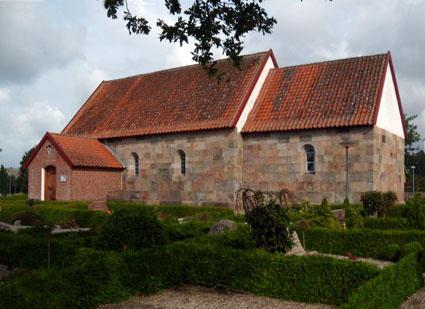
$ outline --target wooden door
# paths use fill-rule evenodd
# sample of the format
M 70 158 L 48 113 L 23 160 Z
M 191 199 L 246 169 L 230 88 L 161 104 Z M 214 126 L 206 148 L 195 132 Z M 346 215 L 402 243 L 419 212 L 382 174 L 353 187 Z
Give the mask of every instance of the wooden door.
M 47 201 L 51 201 L 56 200 L 56 169 L 54 166 L 50 166 L 45 169 L 45 194 L 44 199 Z

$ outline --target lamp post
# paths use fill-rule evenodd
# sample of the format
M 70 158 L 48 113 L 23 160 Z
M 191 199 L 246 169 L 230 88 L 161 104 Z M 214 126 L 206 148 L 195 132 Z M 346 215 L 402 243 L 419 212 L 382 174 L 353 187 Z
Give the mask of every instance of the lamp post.
M 413 193 L 415 193 L 415 172 L 414 174 L 415 170 L 415 166 L 411 166 L 412 171 L 413 183 Z
M 345 140 L 340 143 L 341 147 L 342 145 L 346 150 L 346 198 L 348 198 L 349 194 L 349 178 L 348 174 L 349 166 L 349 160 L 348 151 L 349 147 L 353 146 L 358 143 L 357 142 L 348 140 Z

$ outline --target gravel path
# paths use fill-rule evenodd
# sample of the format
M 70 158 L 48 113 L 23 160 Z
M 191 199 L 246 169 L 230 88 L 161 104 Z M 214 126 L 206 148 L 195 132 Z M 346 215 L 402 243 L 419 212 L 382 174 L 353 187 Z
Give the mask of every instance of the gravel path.
M 243 308 L 262 309 L 266 308 L 277 309 L 296 309 L 300 308 L 311 309 L 316 309 L 335 308 L 331 306 L 320 304 L 309 304 L 286 301 L 278 299 L 242 293 L 232 292 L 187 285 L 183 285 L 175 288 L 166 290 L 147 296 L 136 296 L 126 301 L 116 304 L 112 304 L 102 305 L 97 308 L 108 309 L 122 309 L 126 308 L 139 309 L 178 309 L 182 308 L 189 309 L 224 309 Z
M 402 304 L 401 304 L 399 308 L 402 309 L 410 309 L 425 308 L 425 286 L 419 290 L 415 293 L 410 296 L 408 300 L 407 300 Z M 425 273 L 421 275 L 425 278 Z
M 5 276 L 11 272 L 10 269 L 9 271 L 6 265 L 1 265 L 0 263 L 0 280 Z

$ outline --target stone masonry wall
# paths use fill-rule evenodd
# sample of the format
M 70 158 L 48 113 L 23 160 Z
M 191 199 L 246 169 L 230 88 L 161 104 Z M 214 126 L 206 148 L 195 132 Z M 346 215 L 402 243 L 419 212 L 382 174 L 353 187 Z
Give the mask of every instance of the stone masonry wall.
M 230 206 L 234 206 L 234 192 L 239 189 L 242 181 L 242 139 L 235 129 L 222 129 L 216 130 L 167 134 L 108 140 L 104 141 L 125 164 L 126 168 L 123 173 L 123 191 L 140 191 L 140 200 L 145 203 L 152 204 L 176 204 Z M 186 174 L 181 174 L 181 162 L 179 151 L 184 151 L 186 160 Z M 135 158 L 133 154 L 137 154 L 139 161 L 139 175 L 135 175 Z
M 46 140 L 37 154 L 28 167 L 28 199 L 43 199 L 41 189 L 42 168 L 52 166 L 56 167 L 56 200 L 71 200 L 72 170 L 55 148 L 50 142 L 49 140 Z M 60 182 L 60 175 L 66 175 L 67 177 L 66 182 Z M 47 152 L 47 147 L 49 146 L 53 147 L 50 156 Z
M 330 203 L 342 203 L 345 197 L 345 166 L 346 162 L 345 149 L 340 144 L 343 140 L 348 139 L 359 143 L 349 148 L 349 176 L 350 190 L 349 197 L 351 202 L 359 202 L 361 193 L 376 189 L 373 171 L 376 166 L 374 152 L 376 140 L 374 128 L 370 127 L 356 127 L 348 130 L 340 129 L 328 129 L 308 130 L 289 132 L 260 133 L 243 135 L 243 186 L 256 190 L 271 191 L 279 191 L 285 188 L 295 193 L 298 201 L 305 197 L 313 204 L 320 203 L 323 197 L 327 198 Z M 306 173 L 305 145 L 312 145 L 315 150 L 315 173 Z
M 375 137 L 375 147 L 376 151 L 374 157 L 374 190 L 385 192 L 391 190 L 397 194 L 399 203 L 404 203 L 404 185 L 405 181 L 404 162 L 404 147 L 405 143 L 404 139 L 398 136 L 378 127 L 374 127 Z

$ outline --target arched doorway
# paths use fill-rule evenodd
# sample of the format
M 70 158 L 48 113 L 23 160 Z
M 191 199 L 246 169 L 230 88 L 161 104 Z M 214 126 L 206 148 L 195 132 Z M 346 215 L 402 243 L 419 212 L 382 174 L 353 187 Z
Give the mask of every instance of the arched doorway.
M 53 166 L 49 166 L 45 168 L 45 179 L 44 196 L 44 200 L 47 201 L 51 201 L 56 200 L 56 168 Z

